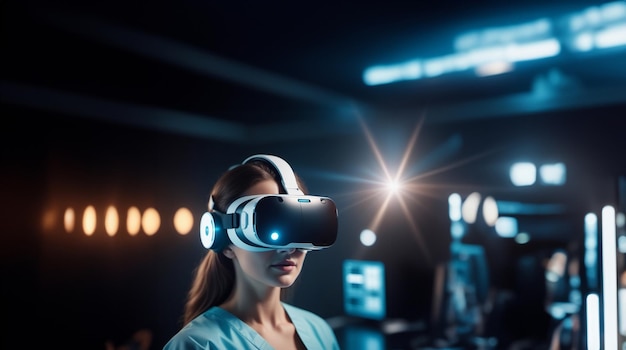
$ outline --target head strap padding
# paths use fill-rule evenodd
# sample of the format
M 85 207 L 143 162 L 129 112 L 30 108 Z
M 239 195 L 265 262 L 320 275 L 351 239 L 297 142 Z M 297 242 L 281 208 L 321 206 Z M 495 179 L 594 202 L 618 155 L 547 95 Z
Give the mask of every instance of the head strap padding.
M 263 161 L 270 164 L 278 173 L 281 179 L 281 183 L 284 188 L 288 194 L 293 195 L 305 195 L 302 191 L 298 186 L 297 182 L 296 177 L 290 165 L 286 161 L 281 158 L 276 156 L 270 155 L 258 154 L 260 155 L 254 155 L 249 157 L 243 161 L 243 164 L 253 161 L 258 160 Z

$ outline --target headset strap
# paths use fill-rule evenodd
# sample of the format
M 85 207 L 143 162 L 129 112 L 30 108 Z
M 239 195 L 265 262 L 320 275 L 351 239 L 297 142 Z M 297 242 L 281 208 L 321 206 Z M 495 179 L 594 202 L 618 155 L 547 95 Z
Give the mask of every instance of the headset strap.
M 252 161 L 257 160 L 261 160 L 269 163 L 276 169 L 280 176 L 282 184 L 288 194 L 293 195 L 305 195 L 298 186 L 296 178 L 294 173 L 290 165 L 286 161 L 279 157 L 271 155 L 259 154 L 251 156 L 244 160 L 242 164 L 245 164 Z
M 230 229 L 239 227 L 239 213 L 226 214 L 216 211 L 212 211 L 211 213 L 213 216 L 215 221 L 219 220 L 219 227 L 223 229 Z

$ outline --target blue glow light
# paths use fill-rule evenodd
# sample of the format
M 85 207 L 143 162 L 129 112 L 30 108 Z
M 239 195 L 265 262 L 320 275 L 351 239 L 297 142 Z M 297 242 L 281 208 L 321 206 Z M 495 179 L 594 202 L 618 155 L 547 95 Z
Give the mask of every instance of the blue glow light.
M 379 85 L 402 81 L 436 77 L 441 75 L 473 69 L 480 76 L 505 73 L 513 69 L 513 63 L 524 61 L 538 60 L 558 56 L 565 46 L 575 53 L 611 48 L 626 45 L 626 2 L 616 1 L 599 6 L 594 6 L 575 12 L 551 18 L 540 18 L 524 23 L 498 27 L 490 27 L 466 32 L 459 35 L 454 39 L 455 52 L 435 57 L 420 57 L 395 64 L 375 65 L 365 69 L 362 77 L 365 84 L 369 86 Z
M 278 234 L 280 233 L 275 232 L 271 233 L 270 238 L 275 241 L 279 239 L 280 235 Z
M 351 325 L 350 327 L 346 327 L 344 331 L 346 350 L 356 349 L 361 350 L 361 349 L 374 350 L 382 350 L 386 349 L 385 338 L 380 330 L 368 328 L 367 326 Z
M 533 21 L 517 25 L 513 25 L 495 28 L 489 28 L 467 32 L 458 36 L 454 41 L 454 46 L 457 51 L 469 50 L 476 47 L 498 45 L 508 43 L 512 41 L 519 41 L 519 42 L 536 40 L 536 38 L 550 36 L 552 29 L 552 22 L 547 18 L 542 18 Z
M 525 244 L 529 242 L 530 240 L 530 236 L 529 234 L 525 232 L 521 232 L 516 235 L 514 239 L 516 243 L 521 244 Z
M 464 223 L 464 222 L 460 221 L 452 221 L 450 230 L 452 238 L 456 240 L 460 239 L 465 235 L 466 227 Z
M 366 69 L 363 75 L 363 79 L 366 84 L 371 86 L 376 85 L 380 85 L 394 82 L 402 80 L 408 80 L 419 79 L 423 77 L 422 67 L 423 63 L 418 58 L 404 63 L 382 66 L 374 66 Z
M 562 214 L 566 212 L 566 209 L 564 205 L 555 203 L 546 203 L 540 204 L 498 200 L 497 205 L 499 214 L 512 215 L 520 214 L 527 215 L 549 215 Z
M 501 237 L 508 237 L 506 238 L 515 237 L 518 233 L 518 223 L 516 218 L 503 216 L 497 219 L 495 225 L 495 229 L 497 234 Z

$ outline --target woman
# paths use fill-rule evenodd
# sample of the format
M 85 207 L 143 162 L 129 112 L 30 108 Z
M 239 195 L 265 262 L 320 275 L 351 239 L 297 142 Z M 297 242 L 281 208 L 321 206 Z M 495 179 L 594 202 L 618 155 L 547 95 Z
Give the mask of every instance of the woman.
M 262 251 L 248 251 L 230 243 L 222 250 L 209 250 L 195 272 L 195 277 L 185 307 L 183 328 L 168 341 L 163 350 L 192 349 L 340 349 L 333 331 L 326 321 L 317 315 L 284 302 L 282 297 L 287 288 L 295 282 L 301 271 L 307 251 L 293 248 Z M 271 165 L 261 161 L 253 161 L 230 169 L 219 178 L 212 191 L 208 209 L 225 213 L 228 206 L 238 198 L 249 195 L 286 193 L 281 187 L 280 174 Z

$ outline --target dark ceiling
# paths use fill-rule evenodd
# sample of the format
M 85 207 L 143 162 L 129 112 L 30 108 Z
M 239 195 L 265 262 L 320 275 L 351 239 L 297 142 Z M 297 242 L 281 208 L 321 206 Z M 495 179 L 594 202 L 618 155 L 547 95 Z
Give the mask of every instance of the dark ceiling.
M 378 86 L 366 86 L 362 79 L 363 70 L 371 65 L 402 62 L 413 58 L 448 54 L 454 37 L 463 31 L 516 24 L 546 16 L 557 16 L 607 2 L 590 0 L 476 1 L 447 0 L 443 1 L 316 2 L 168 1 L 61 1 L 2 1 L 2 93 L 4 101 L 119 122 L 146 125 L 157 124 L 175 131 L 236 140 L 252 135 L 251 130 L 278 126 L 309 125 L 320 132 L 326 132 L 357 114 L 375 117 L 415 116 L 417 111 L 428 110 L 428 122 L 443 122 L 529 113 L 546 110 L 624 103 L 626 99 L 625 49 L 610 54 L 551 59 L 519 65 L 510 73 L 482 78 L 466 73 Z M 555 74 L 566 86 L 558 85 L 550 100 L 537 103 L 531 95 L 538 79 L 550 80 Z M 282 133 L 273 133 L 270 137 L 279 138 Z

